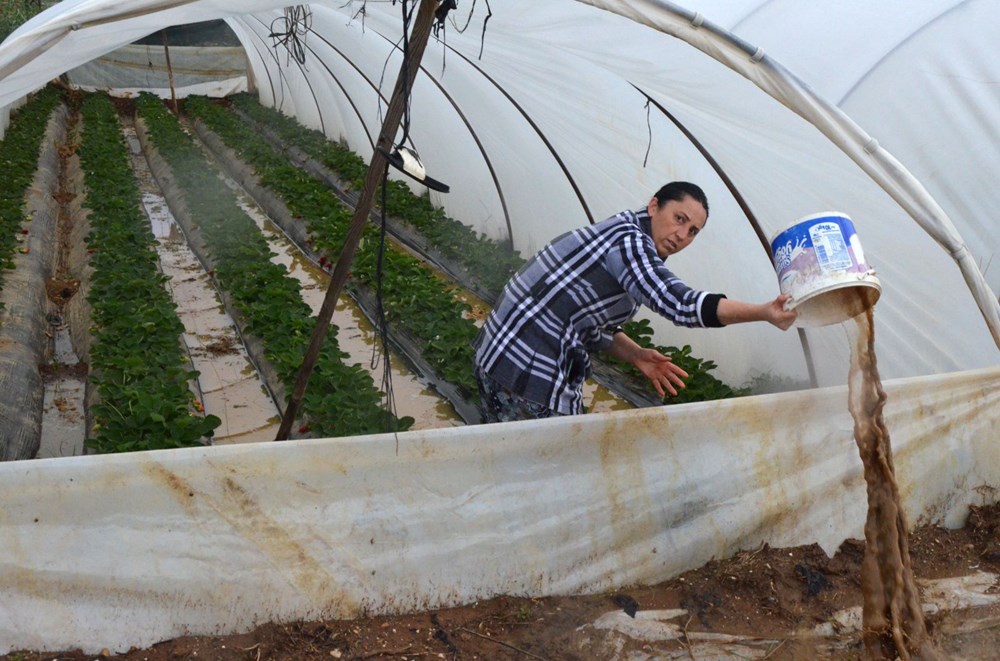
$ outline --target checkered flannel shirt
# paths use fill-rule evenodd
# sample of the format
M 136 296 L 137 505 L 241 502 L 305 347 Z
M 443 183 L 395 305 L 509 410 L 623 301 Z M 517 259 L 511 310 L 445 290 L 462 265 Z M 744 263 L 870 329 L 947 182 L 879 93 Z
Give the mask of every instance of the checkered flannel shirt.
M 590 351 L 609 349 L 618 326 L 633 317 L 641 303 L 678 325 L 692 327 L 722 326 L 717 317 L 718 304 L 723 295 L 693 290 L 666 268 L 651 239 L 651 222 L 647 211 L 624 211 L 602 222 L 566 233 L 549 243 L 508 282 L 474 343 L 476 364 L 510 391 L 564 415 L 583 412 L 582 383 L 591 374 Z

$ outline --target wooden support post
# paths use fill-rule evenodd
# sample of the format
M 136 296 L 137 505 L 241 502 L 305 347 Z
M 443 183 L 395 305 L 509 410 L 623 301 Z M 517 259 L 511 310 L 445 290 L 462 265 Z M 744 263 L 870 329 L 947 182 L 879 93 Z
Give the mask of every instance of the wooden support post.
M 345 283 L 355 254 L 373 205 L 375 194 L 381 181 L 387 161 L 380 148 L 390 152 L 407 103 L 404 92 L 411 89 L 429 38 L 439 0 L 422 0 L 409 39 L 409 52 L 404 54 L 404 62 L 388 105 L 380 134 L 367 173 L 363 189 L 357 203 L 343 248 L 332 273 L 331 282 L 318 315 L 317 322 L 286 408 L 275 440 L 286 440 L 288 437 L 330 323 L 337 301 Z
M 167 28 L 162 29 L 162 38 L 164 47 L 166 64 L 167 68 L 169 85 L 171 94 L 172 105 L 174 114 L 179 116 L 179 111 L 175 88 L 174 78 L 170 59 L 167 32 Z

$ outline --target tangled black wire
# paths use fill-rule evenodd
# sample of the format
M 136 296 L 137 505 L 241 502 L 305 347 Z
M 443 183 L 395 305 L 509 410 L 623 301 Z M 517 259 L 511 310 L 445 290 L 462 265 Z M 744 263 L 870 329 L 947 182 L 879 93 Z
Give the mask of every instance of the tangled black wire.
M 280 46 L 284 47 L 287 53 L 286 64 L 293 58 L 301 65 L 305 65 L 305 39 L 312 26 L 312 10 L 306 5 L 297 5 L 284 8 L 284 15 L 272 21 L 269 36 L 272 40 L 276 54 Z
M 459 34 L 463 33 L 468 29 L 475 11 L 478 0 L 473 0 L 472 6 L 466 18 L 465 24 L 460 28 L 453 16 L 451 22 L 455 29 Z M 481 60 L 485 41 L 485 35 L 488 22 L 492 16 L 492 11 L 490 5 L 489 0 L 484 0 L 487 13 L 483 23 L 479 56 Z M 440 29 L 443 33 L 444 27 L 444 20 L 448 13 L 446 9 L 440 19 L 441 24 Z M 457 0 L 450 0 L 452 6 L 448 9 L 457 9 Z M 440 12 L 442 8 L 449 0 L 445 0 L 437 11 Z M 434 35 L 438 37 L 438 26 L 436 23 Z

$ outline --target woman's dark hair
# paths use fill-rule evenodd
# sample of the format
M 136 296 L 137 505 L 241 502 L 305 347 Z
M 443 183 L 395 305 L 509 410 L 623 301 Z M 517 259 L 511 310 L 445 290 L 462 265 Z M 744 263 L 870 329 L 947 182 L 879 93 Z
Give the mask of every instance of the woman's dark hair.
M 709 206 L 706 195 L 700 187 L 690 182 L 678 181 L 674 181 L 662 186 L 655 194 L 659 208 L 669 200 L 679 201 L 683 200 L 685 196 L 690 196 L 698 202 L 704 207 L 707 219 L 709 211 Z

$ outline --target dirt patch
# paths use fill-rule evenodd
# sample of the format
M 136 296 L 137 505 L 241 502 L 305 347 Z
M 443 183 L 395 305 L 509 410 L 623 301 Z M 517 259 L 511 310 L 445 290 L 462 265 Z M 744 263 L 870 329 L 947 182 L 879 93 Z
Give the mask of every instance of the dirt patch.
M 71 364 L 51 363 L 40 364 L 38 368 L 43 380 L 47 382 L 61 377 L 82 380 L 86 380 L 89 374 L 89 367 L 88 363 L 79 362 Z
M 609 594 L 540 598 L 499 597 L 460 607 L 399 616 L 317 622 L 271 623 L 241 635 L 182 637 L 121 655 L 105 654 L 99 657 L 137 661 L 164 661 L 180 659 L 316 661 L 334 659 L 547 659 L 551 660 L 749 658 L 743 653 L 707 655 L 694 642 L 722 633 L 757 642 L 757 659 L 864 659 L 860 631 L 841 633 L 838 644 L 830 647 L 830 638 L 801 636 L 845 609 L 862 607 L 860 574 L 865 542 L 848 539 L 831 559 L 816 546 L 777 549 L 766 546 L 742 552 L 730 559 L 713 561 L 664 583 Z M 972 507 L 965 528 L 953 530 L 932 526 L 918 527 L 910 536 L 911 561 L 918 583 L 984 572 L 1000 573 L 1000 505 Z M 928 614 L 929 635 L 953 658 L 988 658 L 1000 643 L 1000 608 L 994 605 Z M 683 608 L 677 623 L 678 636 L 672 641 L 619 640 L 611 650 L 608 634 L 593 624 L 609 614 L 642 622 L 645 614 Z M 70 651 L 57 653 L 12 653 L 0 659 L 82 661 L 98 657 Z
M 228 336 L 224 336 L 215 339 L 204 346 L 205 351 L 211 355 L 217 356 L 235 354 L 240 353 L 240 349 L 234 337 Z
M 80 287 L 80 280 L 76 279 L 53 278 L 49 278 L 46 283 L 46 290 L 49 300 L 58 305 L 62 305 L 76 294 Z

